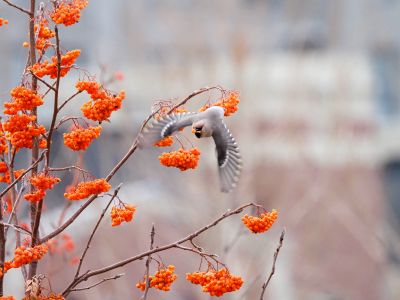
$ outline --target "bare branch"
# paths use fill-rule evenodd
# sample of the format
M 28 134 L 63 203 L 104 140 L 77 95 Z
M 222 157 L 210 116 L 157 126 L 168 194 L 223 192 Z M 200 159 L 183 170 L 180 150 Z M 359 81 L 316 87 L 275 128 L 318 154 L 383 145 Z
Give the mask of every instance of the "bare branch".
M 83 91 L 78 91 L 63 102 L 58 109 L 59 112 L 68 102 L 69 102 L 79 94 Z
M 107 281 L 111 280 L 115 280 L 125 275 L 125 273 L 121 273 L 114 276 L 113 277 L 105 278 L 98 282 L 89 286 L 81 288 L 72 289 L 71 292 L 87 290 L 95 287 Z
M 273 260 L 272 268 L 270 273 L 268 277 L 262 286 L 262 291 L 260 296 L 260 300 L 263 300 L 265 291 L 271 279 L 275 272 L 275 267 L 278 255 L 283 244 L 283 242 L 285 234 L 285 229 L 283 229 L 281 234 L 280 236 L 279 243 L 274 253 Z
M 30 11 L 27 10 L 19 6 L 14 4 L 11 2 L 7 0 L 3 0 L 4 2 L 10 6 L 11 6 L 19 10 L 24 13 L 29 15 L 29 16 L 31 15 Z
M 36 74 L 31 71 L 30 70 L 31 75 L 35 77 L 36 79 L 44 84 L 51 90 L 56 91 L 55 87 L 54 87 L 41 78 L 36 75 Z
M 0 224 L 6 227 L 12 228 L 17 231 L 21 233 L 26 234 L 31 236 L 33 234 L 30 231 L 20 226 L 8 223 L 3 223 L 5 222 L 0 221 Z
M 108 203 L 104 209 L 97 222 L 89 238 L 85 249 L 80 258 L 79 264 L 76 271 L 75 276 L 75 280 L 79 275 L 79 273 L 84 259 L 88 250 L 89 250 L 91 242 L 105 214 L 112 202 L 114 200 L 118 193 L 122 185 L 121 183 L 115 190 L 111 198 Z
M 209 229 L 215 226 L 223 220 L 233 215 L 240 214 L 245 208 L 256 205 L 253 203 L 248 203 L 237 208 L 233 210 L 228 210 L 221 216 L 209 224 L 196 231 L 181 239 L 172 243 L 159 247 L 155 248 L 113 264 L 93 271 L 89 271 L 80 276 L 73 281 L 67 289 L 63 293 L 63 297 L 67 296 L 70 292 L 71 288 L 73 288 L 82 282 L 87 280 L 92 277 L 121 267 L 134 261 L 142 259 L 152 254 L 164 251 L 169 249 L 176 248 L 177 246 L 182 244 L 193 239 Z
M 148 291 L 150 287 L 149 271 L 151 258 L 151 255 L 149 255 L 146 261 L 146 275 L 145 273 L 146 283 L 145 290 L 143 295 L 141 298 L 141 300 L 146 300 L 147 298 Z M 150 250 L 154 249 L 153 248 L 155 232 L 155 228 L 153 223 L 150 235 Z

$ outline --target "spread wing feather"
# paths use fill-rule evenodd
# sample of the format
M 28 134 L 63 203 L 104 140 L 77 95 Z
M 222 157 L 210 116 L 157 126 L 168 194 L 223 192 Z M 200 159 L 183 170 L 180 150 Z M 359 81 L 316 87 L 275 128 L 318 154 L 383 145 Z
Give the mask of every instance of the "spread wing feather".
M 236 185 L 239 179 L 241 173 L 242 165 L 242 161 L 238 146 L 235 140 L 232 135 L 227 128 L 225 124 L 222 121 L 214 128 L 212 136 L 216 145 L 216 149 L 219 169 L 219 173 L 221 188 L 221 192 L 230 192 Z
M 139 148 L 150 147 L 152 146 L 157 142 L 162 139 L 187 126 L 191 125 L 193 122 L 193 116 L 198 113 L 180 113 L 178 114 L 170 114 L 165 116 L 159 120 L 154 120 L 149 126 L 145 128 L 143 132 L 139 137 Z

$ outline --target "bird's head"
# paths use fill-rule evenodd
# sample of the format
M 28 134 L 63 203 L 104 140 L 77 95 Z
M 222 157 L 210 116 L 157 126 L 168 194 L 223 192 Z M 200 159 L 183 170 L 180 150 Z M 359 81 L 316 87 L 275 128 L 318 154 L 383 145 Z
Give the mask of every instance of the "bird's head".
M 199 121 L 199 122 L 194 123 L 192 127 L 192 133 L 194 133 L 197 138 L 201 138 L 203 135 L 204 122 L 203 121 Z

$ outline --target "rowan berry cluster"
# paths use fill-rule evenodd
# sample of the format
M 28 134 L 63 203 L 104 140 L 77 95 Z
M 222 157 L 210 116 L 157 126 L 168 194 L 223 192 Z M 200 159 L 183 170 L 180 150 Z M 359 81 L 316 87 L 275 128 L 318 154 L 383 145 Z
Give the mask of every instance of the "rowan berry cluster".
M 89 147 L 93 140 L 99 137 L 101 133 L 101 126 L 93 127 L 94 126 L 89 126 L 89 127 L 85 129 L 85 128 L 78 127 L 70 132 L 68 133 L 64 133 L 63 138 L 64 136 L 64 144 L 68 147 L 74 151 L 85 150 Z
M 18 111 L 27 110 L 31 110 L 43 104 L 44 102 L 42 98 L 37 94 L 37 92 L 23 86 L 19 86 L 12 89 L 10 93 L 13 98 L 11 102 L 5 102 L 4 105 L 5 108 L 4 113 L 10 115 L 15 115 Z
M 217 271 L 213 270 L 205 272 L 201 272 L 187 273 L 185 278 L 189 281 L 194 284 L 201 285 L 203 288 L 203 292 L 207 292 L 212 296 L 221 296 L 225 293 L 235 291 L 240 289 L 243 283 L 242 277 L 232 275 L 228 270 L 224 268 Z
M 0 162 L 0 174 L 3 174 L 1 175 L 0 176 L 0 182 L 9 183 L 7 184 L 11 183 L 11 178 L 9 170 L 7 164 L 4 162 Z M 21 169 L 19 170 L 14 170 L 14 179 L 19 178 L 21 175 L 25 170 Z
M 48 247 L 46 244 L 43 244 L 32 247 L 29 247 L 21 246 L 15 249 L 14 254 L 14 258 L 10 261 L 5 261 L 4 264 L 4 273 L 6 273 L 9 269 L 14 268 L 18 268 L 22 266 L 22 265 L 29 264 L 34 261 L 40 260 L 48 251 Z M 0 274 L 0 277 L 4 275 Z
M 226 97 L 224 97 L 219 101 L 212 104 L 212 106 L 219 106 L 223 108 L 224 108 L 224 114 L 225 116 L 229 116 L 236 112 L 238 109 L 238 105 L 240 101 L 239 97 L 239 93 L 234 91 L 230 91 Z M 201 112 L 204 111 L 210 107 L 209 103 L 201 108 L 200 109 Z
M 0 296 L 0 300 L 14 300 L 16 299 L 12 296 L 2 296 L 1 298 Z
M 121 91 L 118 95 L 112 95 L 110 96 L 105 93 L 105 97 L 98 98 L 94 100 L 91 100 L 85 103 L 81 106 L 81 110 L 84 116 L 89 119 L 95 121 L 101 122 L 109 119 L 113 111 L 120 110 L 122 102 L 125 98 L 125 92 Z
M 8 20 L 1 18 L 0 19 L 0 27 L 4 25 L 8 24 Z
M 51 58 L 53 62 L 46 61 L 37 63 L 28 68 L 29 70 L 37 76 L 41 78 L 45 76 L 50 76 L 51 79 L 57 78 L 57 66 L 58 60 L 56 55 Z M 75 49 L 67 52 L 66 54 L 61 56 L 61 60 L 60 65 L 61 65 L 60 74 L 61 77 L 65 76 L 70 70 L 72 66 L 80 55 L 81 51 L 79 49 Z
M 76 186 L 71 188 L 68 192 L 64 193 L 64 197 L 70 200 L 81 200 L 86 198 L 90 196 L 91 195 L 96 195 L 110 190 L 111 186 L 105 179 L 97 179 L 93 181 L 82 182 L 80 183 Z
M 193 148 L 189 150 L 185 150 L 181 148 L 178 151 L 166 152 L 163 153 L 158 157 L 161 164 L 168 167 L 174 167 L 178 168 L 183 171 L 190 169 L 196 169 L 200 156 L 200 152 L 197 148 Z
M 172 145 L 174 141 L 173 137 L 172 136 L 168 136 L 159 141 L 154 144 L 154 146 L 159 147 L 168 147 Z
M 100 84 L 95 81 L 77 81 L 76 87 L 80 92 L 85 91 L 90 95 L 92 100 L 87 102 L 82 105 L 81 110 L 85 117 L 91 120 L 101 122 L 108 119 L 111 116 L 112 112 L 117 110 L 121 108 L 121 104 L 125 97 L 125 92 L 121 91 L 118 95 L 113 95 L 109 92 L 104 89 L 101 84 Z
M 64 1 L 60 3 L 50 15 L 51 19 L 57 24 L 63 24 L 66 26 L 70 26 L 78 22 L 80 18 L 81 14 L 81 10 L 82 10 L 88 5 L 88 1 L 84 0 L 73 0 L 68 2 L 64 0 Z
M 37 38 L 35 47 L 42 53 L 47 49 L 50 45 L 51 44 L 49 40 L 54 37 L 55 37 L 55 32 L 48 27 L 48 22 L 46 19 L 42 18 L 39 23 L 35 25 L 34 29 L 37 34 Z
M 133 219 L 133 215 L 136 211 L 136 207 L 132 205 L 124 204 L 120 207 L 113 206 L 111 211 L 111 215 L 112 227 L 120 225 L 123 222 L 129 222 Z
M 33 176 L 29 179 L 30 183 L 36 188 L 36 191 L 32 191 L 32 192 L 24 195 L 24 198 L 28 201 L 33 202 L 37 202 L 41 200 L 43 200 L 46 195 L 46 190 L 54 188 L 53 187 L 53 186 L 61 181 L 60 178 L 49 176 L 47 174 L 41 173 L 34 176 Z
M 43 135 L 46 131 L 45 127 L 41 125 L 38 126 L 35 122 L 37 117 L 24 114 L 16 114 L 22 110 L 31 110 L 43 104 L 43 100 L 34 92 L 24 87 L 17 87 L 10 92 L 13 97 L 13 101 L 4 103 L 5 108 L 4 113 L 11 115 L 2 125 L 2 129 L 0 133 L 0 147 L 3 152 L 7 150 L 6 140 L 10 141 L 11 145 L 17 150 L 21 148 L 33 148 L 33 138 Z M 43 137 L 39 142 L 39 147 L 43 148 L 46 147 L 46 142 Z
M 270 212 L 263 213 L 258 216 L 250 216 L 246 215 L 242 217 L 242 221 L 247 228 L 254 233 L 261 233 L 266 231 L 271 228 L 271 227 L 274 223 L 278 217 L 278 212 L 274 209 Z
M 160 269 L 152 276 L 149 276 L 149 280 L 150 288 L 155 288 L 164 291 L 169 291 L 172 284 L 177 278 L 177 276 L 174 272 L 176 266 L 170 265 L 166 268 Z M 146 286 L 146 278 L 144 278 L 144 281 L 136 283 L 136 287 L 141 290 L 144 291 Z

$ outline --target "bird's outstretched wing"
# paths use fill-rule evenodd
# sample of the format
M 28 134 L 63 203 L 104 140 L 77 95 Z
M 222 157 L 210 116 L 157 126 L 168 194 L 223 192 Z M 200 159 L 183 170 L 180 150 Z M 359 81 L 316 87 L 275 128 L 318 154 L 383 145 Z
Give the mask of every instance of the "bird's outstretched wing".
M 193 122 L 193 117 L 198 113 L 191 112 L 186 113 L 181 113 L 175 114 L 175 113 L 164 116 L 161 120 L 154 120 L 149 126 L 145 128 L 143 132 L 139 137 L 139 148 L 154 146 L 153 145 L 157 142 L 162 139 L 187 126 L 191 125 Z
M 222 192 L 230 192 L 236 185 L 239 179 L 242 167 L 242 161 L 238 146 L 235 140 L 232 135 L 227 128 L 225 124 L 221 120 L 214 129 L 212 136 L 216 145 L 217 159 L 218 157 L 219 174 L 221 189 Z

